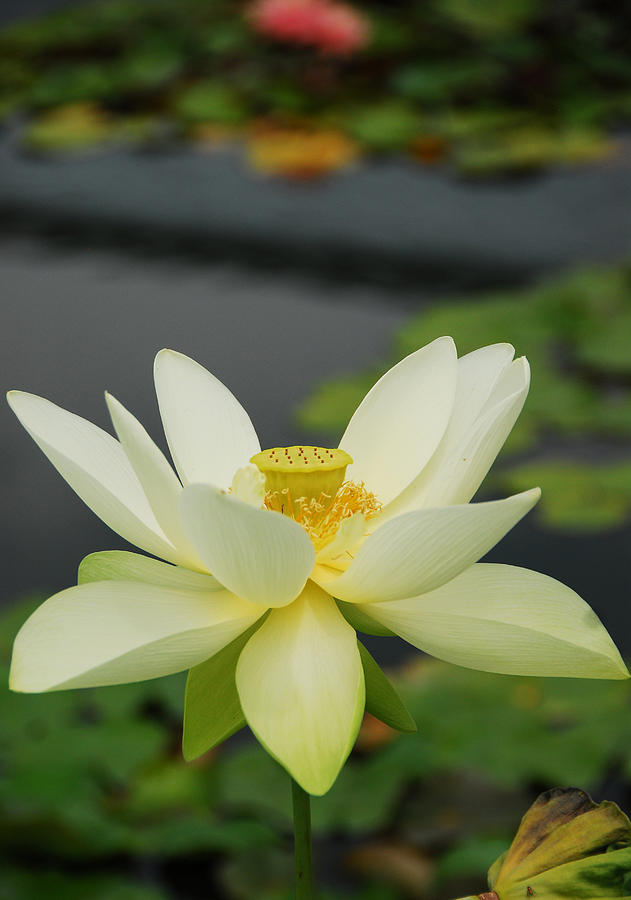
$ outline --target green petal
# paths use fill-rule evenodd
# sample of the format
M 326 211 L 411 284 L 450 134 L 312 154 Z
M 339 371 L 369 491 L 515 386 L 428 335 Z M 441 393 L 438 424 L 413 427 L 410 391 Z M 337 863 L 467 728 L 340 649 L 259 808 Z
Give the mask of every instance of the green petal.
M 118 550 L 97 552 L 88 555 L 80 563 L 78 573 L 78 584 L 106 581 L 130 581 L 188 590 L 211 592 L 222 590 L 222 585 L 211 575 L 193 571 L 132 552 Z
M 261 620 L 213 657 L 189 670 L 186 686 L 182 746 L 184 760 L 190 761 L 202 755 L 225 740 L 245 725 L 246 721 L 242 711 L 236 686 L 235 675 L 236 665 L 240 654 L 247 641 L 260 625 Z
M 399 695 L 366 648 L 358 641 L 359 650 L 363 668 L 366 690 L 366 711 L 374 716 L 392 728 L 405 733 L 413 733 L 417 731 L 417 726 Z
M 393 637 L 397 635 L 392 631 L 369 615 L 366 608 L 350 603 L 338 600 L 337 605 L 347 622 L 357 631 L 374 636 L 380 636 Z

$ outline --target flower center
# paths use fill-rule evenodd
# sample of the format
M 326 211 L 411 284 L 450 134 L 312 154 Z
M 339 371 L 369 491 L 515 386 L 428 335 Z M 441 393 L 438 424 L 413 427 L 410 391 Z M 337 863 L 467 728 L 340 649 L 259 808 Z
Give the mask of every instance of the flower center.
M 361 513 L 368 519 L 381 510 L 381 505 L 375 496 L 367 490 L 363 484 L 345 480 L 346 468 L 353 461 L 349 454 L 340 449 L 300 446 L 274 448 L 262 451 L 253 456 L 250 461 L 265 475 L 266 485 L 265 506 L 269 509 L 285 514 L 299 523 L 307 530 L 318 551 L 333 539 L 343 521 L 356 513 Z

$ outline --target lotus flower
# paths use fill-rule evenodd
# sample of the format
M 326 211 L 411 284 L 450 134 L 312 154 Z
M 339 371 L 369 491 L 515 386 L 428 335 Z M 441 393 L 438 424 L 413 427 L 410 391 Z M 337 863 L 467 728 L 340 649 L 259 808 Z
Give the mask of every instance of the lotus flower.
M 372 388 L 353 415 L 338 448 L 280 447 L 262 451 L 249 416 L 228 389 L 195 361 L 166 349 L 155 358 L 155 381 L 160 411 L 176 472 L 133 415 L 108 394 L 107 401 L 118 440 L 83 419 L 35 395 L 11 391 L 9 401 L 18 418 L 56 468 L 91 509 L 118 534 L 151 556 L 122 551 L 94 553 L 80 564 L 79 584 L 49 598 L 26 622 L 15 640 L 10 686 L 17 691 L 45 691 L 137 681 L 188 669 L 183 752 L 190 759 L 247 723 L 263 745 L 309 793 L 327 792 L 353 746 L 365 707 L 405 729 L 407 722 L 385 677 L 357 639 L 356 631 L 395 633 L 422 650 L 459 665 L 498 673 L 603 678 L 628 678 L 626 666 L 598 618 L 575 592 L 549 577 L 522 568 L 477 562 L 537 503 L 538 488 L 495 502 L 469 503 L 522 409 L 529 385 L 529 367 L 507 343 L 485 347 L 458 359 L 452 339 L 442 337 L 399 362 Z
M 351 53 L 364 46 L 368 38 L 369 30 L 367 21 L 351 6 L 331 0 L 259 0 L 251 7 L 250 18 L 254 27 L 258 32 L 276 40 L 314 46 L 328 53 L 342 55 Z

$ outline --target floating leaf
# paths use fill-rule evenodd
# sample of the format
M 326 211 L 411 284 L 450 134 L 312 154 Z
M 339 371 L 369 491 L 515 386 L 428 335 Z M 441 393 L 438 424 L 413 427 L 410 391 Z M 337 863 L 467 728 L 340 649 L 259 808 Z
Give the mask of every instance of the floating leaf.
M 571 532 L 591 531 L 618 526 L 631 515 L 631 463 L 582 465 L 568 461 L 559 462 L 552 460 L 518 466 L 511 469 L 505 476 L 504 480 L 509 490 L 519 491 L 536 484 L 541 487 L 546 500 L 539 509 L 543 520 L 547 525 Z
M 345 118 L 345 125 L 351 137 L 375 151 L 385 151 L 407 146 L 419 133 L 421 125 L 420 116 L 414 108 L 403 103 L 391 101 L 368 106 L 354 110 L 349 110 Z
M 503 68 L 491 59 L 464 59 L 433 62 L 407 64 L 395 72 L 392 79 L 393 86 L 396 92 L 407 98 L 425 103 L 439 103 L 457 98 L 468 97 L 502 80 L 503 76 Z
M 116 125 L 109 116 L 97 107 L 90 104 L 74 104 L 54 109 L 42 114 L 27 126 L 22 135 L 23 145 L 30 150 L 40 152 L 82 152 L 115 140 L 118 135 Z
M 550 165 L 585 163 L 601 160 L 611 155 L 615 149 L 615 144 L 598 132 L 581 131 L 557 132 L 539 127 L 531 127 L 486 138 L 478 143 L 465 143 L 455 148 L 454 161 L 457 168 L 463 174 L 478 176 L 500 172 L 526 171 Z
M 263 173 L 298 179 L 313 179 L 333 173 L 347 166 L 356 158 L 358 150 L 354 142 L 341 133 L 333 131 L 303 131 L 278 128 L 255 131 L 249 138 L 247 144 L 248 159 L 254 169 Z
M 115 94 L 119 90 L 115 71 L 105 65 L 90 63 L 76 66 L 61 66 L 48 72 L 35 81 L 29 92 L 29 102 L 36 107 L 47 107 L 103 100 Z
M 247 108 L 239 96 L 229 86 L 213 81 L 200 81 L 180 93 L 174 101 L 174 111 L 181 118 L 189 123 L 212 122 L 232 126 L 241 124 L 247 117 Z

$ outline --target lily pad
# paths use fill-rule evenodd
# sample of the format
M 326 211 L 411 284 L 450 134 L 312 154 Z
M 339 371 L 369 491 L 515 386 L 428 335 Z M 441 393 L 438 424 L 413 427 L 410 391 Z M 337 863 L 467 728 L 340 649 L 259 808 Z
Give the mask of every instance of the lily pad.
M 174 111 L 180 118 L 189 123 L 214 122 L 231 126 L 241 124 L 247 116 L 247 107 L 236 93 L 228 86 L 212 81 L 201 81 L 184 90 L 178 95 L 174 103 Z
M 26 127 L 22 135 L 23 146 L 31 151 L 48 153 L 69 152 L 82 152 L 115 141 L 119 135 L 115 122 L 99 108 L 91 104 L 72 104 L 67 106 L 60 107 L 41 114 Z

